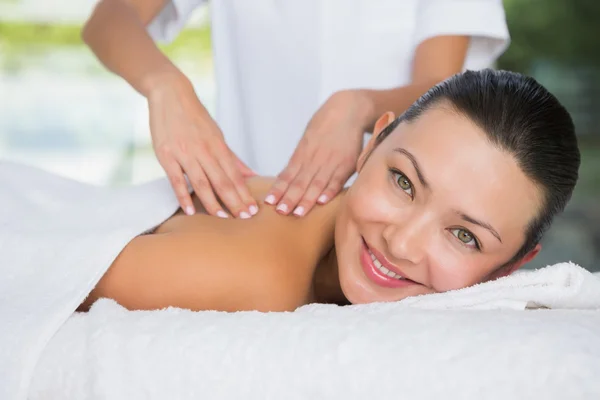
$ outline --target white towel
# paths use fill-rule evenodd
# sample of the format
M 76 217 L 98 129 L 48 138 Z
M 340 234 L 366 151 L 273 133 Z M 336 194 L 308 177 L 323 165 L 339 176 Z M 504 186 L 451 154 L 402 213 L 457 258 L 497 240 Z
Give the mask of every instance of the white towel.
M 600 277 L 572 263 L 561 263 L 536 270 L 524 270 L 499 279 L 459 290 L 425 296 L 418 296 L 404 300 L 402 304 L 429 309 L 489 309 L 504 308 L 523 309 L 527 308 L 576 309 L 600 309 Z
M 368 309 L 372 312 L 386 312 L 406 307 L 422 309 L 439 310 L 518 310 L 547 308 L 554 309 L 600 310 L 600 275 L 592 273 L 571 262 L 566 262 L 534 270 L 524 270 L 502 278 L 461 289 L 447 292 L 410 297 L 396 303 L 375 303 L 354 307 L 358 310 Z M 307 309 L 317 311 L 323 309 L 323 305 L 311 304 L 300 308 L 296 311 Z
M 33 168 L 7 163 L 0 163 L 0 322 L 0 399 L 22 400 L 26 398 L 34 369 L 44 348 L 90 291 L 126 244 L 135 236 L 161 223 L 177 209 L 177 201 L 167 180 L 163 179 L 140 186 L 114 190 L 96 187 L 57 177 Z M 600 303 L 594 290 L 599 280 L 575 266 L 566 264 L 546 271 L 531 273 L 528 278 L 515 277 L 457 292 L 405 300 L 397 304 L 375 304 L 350 308 L 333 308 L 336 313 L 369 311 L 382 313 L 394 306 L 405 308 L 411 304 L 425 308 L 444 307 L 443 295 L 457 308 L 474 308 L 486 303 L 488 307 L 504 308 L 525 307 L 528 303 L 553 308 L 598 308 Z M 276 324 L 286 321 L 286 313 L 267 317 Z M 177 332 L 173 331 L 173 346 L 177 346 Z M 299 310 L 298 314 L 312 310 L 310 306 Z M 315 312 L 332 309 L 321 305 Z M 243 325 L 246 318 L 240 315 L 239 323 Z M 544 285 L 555 284 L 554 288 L 544 289 Z M 162 315 L 157 311 L 146 315 Z
M 55 176 L 37 169 L 1 161 L 0 171 L 0 399 L 21 400 L 26 398 L 30 380 L 35 366 L 42 351 L 50 339 L 84 299 L 127 243 L 135 236 L 159 224 L 177 210 L 177 201 L 167 181 L 162 180 L 131 188 L 112 190 L 84 184 Z
M 339 307 L 333 305 L 308 307 L 292 313 L 242 313 L 194 312 L 173 308 L 160 311 L 128 312 L 111 300 L 102 299 L 95 304 L 88 315 L 73 315 L 47 346 L 36 368 L 30 393 L 30 400 L 126 400 L 133 399 L 156 400 L 173 399 L 250 400 L 391 399 L 430 400 L 448 399 L 529 400 L 600 399 L 600 310 L 422 310 L 396 303 L 383 308 L 378 305 Z

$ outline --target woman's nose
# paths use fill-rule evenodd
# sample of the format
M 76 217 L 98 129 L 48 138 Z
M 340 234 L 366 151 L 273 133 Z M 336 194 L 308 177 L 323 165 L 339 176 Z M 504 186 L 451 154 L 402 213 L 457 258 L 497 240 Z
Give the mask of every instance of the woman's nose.
M 399 224 L 389 224 L 384 230 L 383 235 L 384 239 L 387 243 L 389 253 L 395 260 L 409 262 L 413 264 L 418 264 L 422 262 L 425 256 L 428 240 L 428 231 L 429 229 L 427 219 L 423 217 L 416 217 Z

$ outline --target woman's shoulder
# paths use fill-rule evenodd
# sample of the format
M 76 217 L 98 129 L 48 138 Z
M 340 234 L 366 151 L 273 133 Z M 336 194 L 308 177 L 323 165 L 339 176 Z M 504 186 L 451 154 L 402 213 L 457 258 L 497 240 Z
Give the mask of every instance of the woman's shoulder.
M 264 201 L 276 178 L 268 177 L 252 177 L 247 180 L 248 186 L 253 196 L 259 204 L 260 212 L 252 218 L 263 219 L 266 223 L 276 225 L 280 229 L 287 230 L 295 236 L 301 236 L 294 239 L 310 242 L 313 244 L 322 243 L 323 250 L 329 250 L 333 244 L 333 232 L 336 218 L 341 202 L 343 195 L 339 195 L 324 205 L 316 204 L 305 216 L 299 217 L 292 214 L 286 215 L 279 214 L 276 210 L 276 206 L 267 204 Z
M 291 215 L 282 215 L 277 212 L 275 206 L 264 203 L 264 198 L 268 193 L 275 179 L 264 177 L 254 177 L 247 180 L 248 187 L 259 206 L 259 213 L 248 219 L 230 218 L 224 219 L 200 213 L 192 216 L 188 216 L 180 212 L 161 225 L 155 233 L 182 233 L 186 232 L 192 235 L 206 237 L 207 242 L 209 237 L 215 246 L 226 248 L 230 246 L 232 242 L 242 243 L 257 251 L 263 252 L 281 260 L 286 258 L 295 260 L 304 264 L 310 264 L 317 261 L 332 248 L 333 242 L 335 221 L 341 198 L 335 198 L 325 205 L 317 205 L 306 215 L 302 217 Z M 200 200 L 194 195 L 194 202 L 198 205 Z

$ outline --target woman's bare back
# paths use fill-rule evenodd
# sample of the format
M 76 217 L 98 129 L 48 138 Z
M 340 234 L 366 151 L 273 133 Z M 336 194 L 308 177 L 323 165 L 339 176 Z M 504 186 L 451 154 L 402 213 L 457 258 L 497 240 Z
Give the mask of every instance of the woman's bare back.
M 313 300 L 313 277 L 316 267 L 333 245 L 334 220 L 340 199 L 335 199 L 325 206 L 318 206 L 305 217 L 283 216 L 276 213 L 274 207 L 261 204 L 273 179 L 256 177 L 248 180 L 250 190 L 261 206 L 260 213 L 249 219 L 223 219 L 200 213 L 188 217 L 180 211 L 157 228 L 153 233 L 136 237 L 123 250 L 80 308 L 85 311 L 97 298 L 109 297 L 129 309 L 158 309 L 171 306 L 199 310 L 239 311 L 244 310 L 275 311 L 292 310 Z M 194 194 L 197 211 L 202 209 L 198 199 Z

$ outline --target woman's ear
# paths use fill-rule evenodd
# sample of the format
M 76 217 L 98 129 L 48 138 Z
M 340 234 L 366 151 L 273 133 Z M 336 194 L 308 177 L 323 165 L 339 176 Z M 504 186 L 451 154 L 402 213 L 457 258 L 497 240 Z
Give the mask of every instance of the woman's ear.
M 368 156 L 374 148 L 378 137 L 385 128 L 391 123 L 395 120 L 395 114 L 392 112 L 386 112 L 377 120 L 374 126 L 373 133 L 369 141 L 362 151 L 358 159 L 357 164 L 357 171 L 361 170 Z

